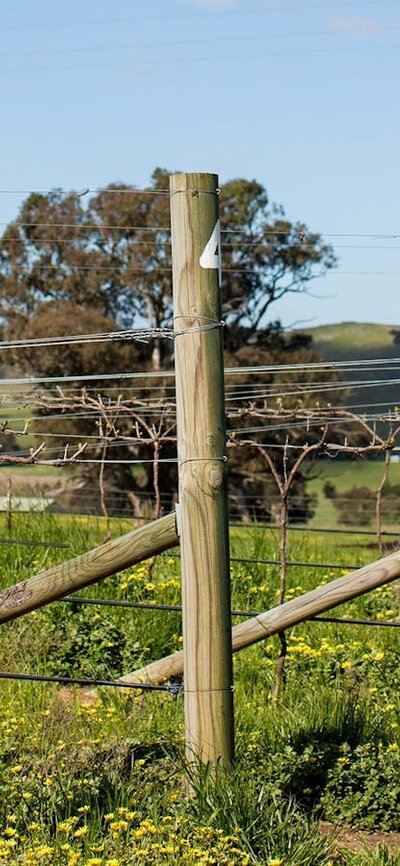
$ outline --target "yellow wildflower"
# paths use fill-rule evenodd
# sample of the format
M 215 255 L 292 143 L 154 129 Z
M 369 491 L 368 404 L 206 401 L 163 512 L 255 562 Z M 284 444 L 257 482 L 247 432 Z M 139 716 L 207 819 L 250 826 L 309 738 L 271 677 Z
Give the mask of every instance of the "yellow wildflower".
M 75 838 L 81 838 L 87 835 L 88 833 L 88 828 L 87 826 L 83 826 L 83 827 L 77 829 L 73 834 Z

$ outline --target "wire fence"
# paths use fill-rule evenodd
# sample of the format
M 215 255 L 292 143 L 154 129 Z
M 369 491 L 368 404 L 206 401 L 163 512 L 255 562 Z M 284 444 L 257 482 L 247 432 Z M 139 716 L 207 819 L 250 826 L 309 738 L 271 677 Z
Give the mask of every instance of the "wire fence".
M 359 564 L 287 558 L 287 539 L 290 532 L 334 534 L 340 536 L 375 536 L 381 550 L 385 539 L 398 539 L 397 531 L 383 528 L 382 514 L 390 525 L 399 522 L 400 513 L 394 502 L 383 507 L 390 460 L 400 455 L 400 415 L 394 389 L 399 385 L 400 356 L 368 359 L 307 361 L 227 366 L 225 370 L 227 429 L 227 459 L 234 481 L 230 494 L 233 513 L 242 518 L 231 522 L 232 529 L 267 531 L 278 537 L 279 556 L 269 558 L 231 557 L 231 563 L 258 567 L 271 566 L 279 571 L 279 604 L 285 603 L 287 569 L 357 570 Z M 176 412 L 174 372 L 171 368 L 174 340 L 184 334 L 224 327 L 224 323 L 194 317 L 190 328 L 173 327 L 169 300 L 162 309 L 163 326 L 1 340 L 0 351 L 18 358 L 18 352 L 83 350 L 98 344 L 121 347 L 169 344 L 165 363 L 150 369 L 97 370 L 93 372 L 7 377 L 0 381 L 0 433 L 13 443 L 1 450 L 0 465 L 45 466 L 97 474 L 97 484 L 87 480 L 83 489 L 63 488 L 53 498 L 68 497 L 68 513 L 148 520 L 151 508 L 158 515 L 174 506 L 174 498 L 168 490 L 180 464 L 176 455 Z M 35 281 L 98 278 L 102 285 L 114 279 L 127 286 L 152 280 L 165 288 L 171 277 L 169 225 L 91 223 L 85 218 L 80 222 L 16 222 L 2 241 L 4 277 L 23 281 L 29 274 Z M 339 459 L 380 459 L 381 476 L 375 490 L 375 530 L 364 527 L 373 517 L 364 514 L 364 525 L 316 527 L 299 521 L 310 508 L 305 491 L 296 494 L 296 485 L 307 462 Z M 240 227 L 223 228 L 221 246 L 226 280 L 261 280 L 263 264 L 240 264 L 237 257 L 256 252 L 262 263 L 277 241 L 300 246 L 302 254 L 315 252 L 315 238 L 298 226 L 275 227 L 253 236 Z M 128 683 L 115 680 L 0 672 L 0 679 L 164 691 L 176 697 L 182 686 L 174 680 L 166 685 Z M 85 257 L 67 261 L 65 255 L 77 239 L 80 253 L 93 235 L 133 233 L 127 257 L 107 265 L 111 252 L 106 246 L 96 261 L 93 244 Z M 181 605 L 71 595 L 57 599 L 58 603 L 180 613 Z M 400 234 L 327 233 L 337 249 L 396 250 L 400 247 L 380 242 L 400 238 Z M 77 200 L 87 195 L 160 196 L 161 201 L 171 195 L 167 189 L 86 188 L 73 194 Z M 399 628 L 400 622 L 358 618 L 318 616 L 307 621 L 354 626 Z M 132 500 L 119 488 L 107 487 L 108 473 L 130 470 Z M 12 537 L 0 539 L 0 543 L 50 548 L 70 548 L 66 543 Z M 399 275 L 396 270 L 339 270 L 335 273 L 390 277 Z M 352 496 L 348 514 L 340 515 L 343 524 L 365 505 L 365 494 Z M 14 242 L 22 245 L 25 264 L 10 263 L 8 252 Z M 35 237 L 36 229 L 52 231 L 73 230 L 72 237 Z M 261 611 L 232 609 L 232 617 L 258 617 Z M 8 495 L 7 518 L 17 506 L 18 492 Z M 18 448 L 17 439 L 28 435 L 38 445 Z M 319 504 L 319 519 L 330 518 L 329 507 Z M 34 252 L 40 243 L 46 247 L 45 259 Z M 25 194 L 29 191 L 0 190 L 0 194 Z M 236 324 L 232 311 L 226 315 L 226 324 Z M 387 388 L 387 400 L 381 400 L 378 389 Z M 240 486 L 244 461 L 246 484 Z M 362 243 L 335 243 L 345 238 Z M 137 482 L 141 470 L 147 477 Z M 148 364 L 148 356 L 137 363 Z

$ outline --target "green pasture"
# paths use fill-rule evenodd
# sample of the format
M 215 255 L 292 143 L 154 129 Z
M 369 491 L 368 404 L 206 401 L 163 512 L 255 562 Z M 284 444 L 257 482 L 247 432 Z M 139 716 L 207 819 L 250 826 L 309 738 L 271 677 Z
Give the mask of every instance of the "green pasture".
M 400 357 L 400 343 L 395 341 L 395 334 L 400 331 L 400 326 L 369 323 L 342 322 L 337 324 L 321 326 L 304 330 L 312 339 L 312 347 L 316 353 L 327 360 L 344 361 L 374 360 L 380 358 L 394 359 Z M 397 366 L 392 364 L 392 369 L 378 368 L 356 368 L 352 371 L 341 371 L 344 381 L 358 382 L 360 387 L 353 387 L 343 396 L 344 404 L 356 412 L 365 412 L 384 413 L 400 402 L 399 377 Z M 383 430 L 383 425 L 377 422 L 378 429 Z
M 353 851 L 338 848 L 332 836 L 320 833 L 320 820 L 362 831 L 377 831 L 388 844 L 399 830 L 400 775 L 398 629 L 309 622 L 289 631 L 285 681 L 276 706 L 271 697 L 280 642 L 277 636 L 235 655 L 236 764 L 231 772 L 190 774 L 196 796 L 187 798 L 187 769 L 183 754 L 183 698 L 174 701 L 169 694 L 105 688 L 84 689 L 40 683 L 0 681 L 0 860 L 12 864 L 51 864 L 93 866 L 128 866 L 135 863 L 289 866 L 398 866 L 400 858 L 386 847 Z M 0 670 L 112 679 L 182 646 L 180 614 L 57 602 L 2 627 L 0 637 Z M 101 543 L 105 527 L 103 520 L 61 518 L 45 515 L 14 515 L 14 538 L 69 544 L 67 549 L 0 544 L 1 582 L 4 587 Z M 289 566 L 287 599 L 341 576 L 349 566 L 367 563 L 375 557 L 356 534 L 339 538 L 290 532 L 289 559 L 308 562 L 308 567 Z M 81 598 L 180 603 L 179 560 L 170 552 L 158 557 L 152 570 L 146 562 L 80 592 Z M 278 585 L 277 566 L 237 561 L 232 562 L 232 603 L 235 609 L 264 610 L 276 604 Z M 381 620 L 398 618 L 398 586 L 392 584 L 336 609 L 337 616 Z M 276 530 L 245 527 L 231 531 L 232 556 L 242 559 L 274 559 L 278 553 Z M 129 528 L 128 521 L 111 521 L 113 536 Z M 0 518 L 0 537 L 6 534 Z
M 371 323 L 347 322 L 342 322 L 336 324 L 324 325 L 306 329 L 301 329 L 302 332 L 312 336 L 314 350 L 323 356 L 339 360 L 343 358 L 350 359 L 385 357 L 400 357 L 400 346 L 394 342 L 394 331 L 400 330 L 400 326 Z
M 338 514 L 331 500 L 327 499 L 324 492 L 324 485 L 328 482 L 334 485 L 339 494 L 354 487 L 366 487 L 375 492 L 380 484 L 384 469 L 384 464 L 382 460 L 332 460 L 317 461 L 315 465 L 310 471 L 310 475 L 307 484 L 307 491 L 317 497 L 317 503 L 315 515 L 310 522 L 310 526 L 333 527 L 338 526 Z M 393 485 L 400 484 L 400 463 L 392 462 L 389 468 L 388 482 Z

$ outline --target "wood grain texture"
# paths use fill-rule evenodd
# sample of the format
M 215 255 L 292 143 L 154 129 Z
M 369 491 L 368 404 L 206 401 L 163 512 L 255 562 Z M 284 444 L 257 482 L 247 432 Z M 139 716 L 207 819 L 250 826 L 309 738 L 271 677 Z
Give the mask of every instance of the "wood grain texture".
M 233 653 L 238 651 L 320 614 L 399 578 L 400 574 L 400 552 L 396 552 L 307 593 L 239 624 L 232 629 L 232 639 Z M 182 675 L 184 664 L 183 653 L 179 651 L 121 678 L 128 682 L 146 681 L 158 684 L 173 675 Z
M 17 618 L 71 592 L 87 586 L 178 544 L 179 540 L 177 535 L 175 514 L 170 514 L 139 528 L 73 559 L 39 573 L 24 581 L 0 591 L 0 622 L 6 622 Z
M 225 415 L 219 271 L 215 264 L 215 244 L 210 251 L 210 266 L 201 266 L 200 260 L 215 229 L 218 218 L 217 176 L 210 174 L 176 174 L 171 177 L 171 206 L 174 326 L 179 335 L 175 338 L 175 354 L 179 485 L 179 499 L 185 680 L 186 757 L 214 763 L 221 757 L 229 764 L 233 757 L 233 712 L 229 569 L 229 544 L 225 456 Z M 214 323 L 215 327 L 207 330 L 203 327 Z

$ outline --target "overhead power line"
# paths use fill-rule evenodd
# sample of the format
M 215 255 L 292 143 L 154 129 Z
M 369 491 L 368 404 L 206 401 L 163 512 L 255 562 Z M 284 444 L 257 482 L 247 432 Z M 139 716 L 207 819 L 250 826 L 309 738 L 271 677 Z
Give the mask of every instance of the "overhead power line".
M 200 45 L 208 45 L 246 42 L 251 43 L 262 42 L 277 39 L 290 39 L 314 37 L 331 39 L 343 36 L 343 31 L 326 28 L 322 30 L 301 31 L 301 30 L 266 33 L 257 35 L 221 36 L 214 38 L 206 38 L 168 41 L 156 41 L 134 42 L 122 44 L 84 45 L 80 47 L 56 48 L 47 48 L 40 50 L 32 50 L 20 52 L 2 52 L 2 58 L 51 55 L 80 54 L 88 52 L 105 52 L 142 49 L 143 48 L 152 48 L 189 47 Z M 400 24 L 392 24 L 388 26 L 379 26 L 379 33 L 399 30 Z M 376 31 L 371 32 L 367 24 L 364 28 L 361 21 L 359 33 L 366 35 L 376 35 Z M 91 189 L 87 192 L 99 191 Z
M 0 70 L 0 75 L 44 73 L 93 71 L 103 69 L 133 69 L 138 65 L 142 67 L 158 67 L 200 63 L 211 63 L 217 61 L 230 61 L 245 60 L 249 61 L 266 60 L 273 61 L 278 58 L 285 57 L 302 57 L 307 56 L 343 54 L 358 52 L 375 51 L 388 53 L 392 50 L 399 51 L 400 44 L 370 44 L 368 45 L 356 45 L 338 46 L 331 48 L 314 48 L 280 51 L 257 52 L 234 54 L 208 55 L 193 57 L 179 57 L 132 60 L 123 62 L 90 64 L 61 65 L 57 66 L 20 67 Z
M 239 17 L 267 15 L 269 16 L 276 11 L 280 12 L 271 5 L 264 8 L 225 9 L 217 8 L 196 12 L 187 12 L 164 14 L 152 14 L 124 17 L 73 20 L 69 21 L 47 21 L 25 24 L 7 25 L 0 27 L 0 30 L 8 31 L 19 30 L 55 29 L 92 27 L 96 25 L 124 24 L 145 21 L 163 21 L 189 19 L 204 19 L 210 17 Z M 343 0 L 330 0 L 330 2 L 312 2 L 312 0 L 304 2 L 287 4 L 284 12 L 302 9 L 320 9 L 324 11 L 330 8 L 338 7 L 343 8 Z M 375 6 L 391 5 L 399 0 L 363 0 L 363 7 Z M 359 0 L 347 0 L 346 7 L 359 6 Z

